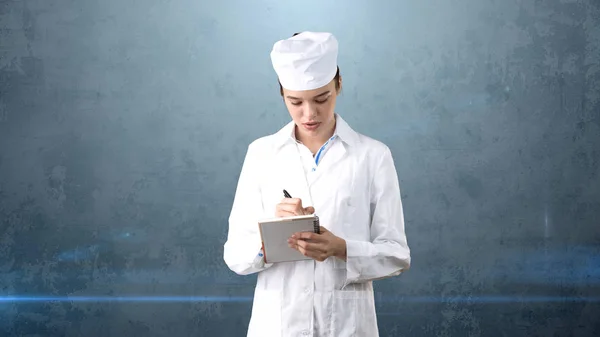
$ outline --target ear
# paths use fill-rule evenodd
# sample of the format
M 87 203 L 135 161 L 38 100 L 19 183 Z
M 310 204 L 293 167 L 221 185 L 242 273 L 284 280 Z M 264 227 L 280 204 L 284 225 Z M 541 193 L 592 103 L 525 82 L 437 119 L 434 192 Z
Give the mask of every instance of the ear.
M 342 88 L 342 76 L 340 75 L 338 79 L 339 86 L 338 93 L 339 94 L 341 92 Z

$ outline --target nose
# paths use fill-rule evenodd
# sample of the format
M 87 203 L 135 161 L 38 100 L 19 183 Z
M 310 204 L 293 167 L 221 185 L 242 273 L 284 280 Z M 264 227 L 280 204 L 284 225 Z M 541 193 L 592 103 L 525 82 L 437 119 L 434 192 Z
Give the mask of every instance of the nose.
M 312 104 L 308 102 L 306 102 L 306 103 L 303 110 L 304 117 L 308 118 L 309 119 L 317 115 L 317 111 L 316 107 Z

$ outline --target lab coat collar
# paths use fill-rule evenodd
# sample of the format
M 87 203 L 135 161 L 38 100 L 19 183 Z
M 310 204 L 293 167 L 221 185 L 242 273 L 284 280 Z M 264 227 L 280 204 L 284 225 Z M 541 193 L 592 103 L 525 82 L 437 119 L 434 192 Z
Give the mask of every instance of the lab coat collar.
M 335 115 L 336 121 L 336 128 L 334 133 L 340 140 L 349 145 L 353 146 L 357 144 L 359 140 L 358 134 L 344 121 L 340 115 L 336 113 Z M 278 149 L 286 144 L 296 142 L 295 135 L 294 137 L 295 124 L 293 120 L 287 124 L 274 135 L 276 139 L 275 144 L 276 148 Z

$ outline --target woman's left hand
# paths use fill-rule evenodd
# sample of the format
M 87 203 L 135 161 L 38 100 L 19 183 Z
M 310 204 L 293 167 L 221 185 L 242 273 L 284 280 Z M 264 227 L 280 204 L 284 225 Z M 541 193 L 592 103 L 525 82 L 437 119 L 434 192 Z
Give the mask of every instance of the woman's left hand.
M 309 232 L 298 232 L 288 239 L 288 243 L 289 247 L 296 249 L 305 256 L 310 257 L 321 262 L 332 256 L 334 256 L 345 261 L 346 259 L 346 243 L 344 239 L 336 236 L 324 227 L 320 226 L 320 234 Z

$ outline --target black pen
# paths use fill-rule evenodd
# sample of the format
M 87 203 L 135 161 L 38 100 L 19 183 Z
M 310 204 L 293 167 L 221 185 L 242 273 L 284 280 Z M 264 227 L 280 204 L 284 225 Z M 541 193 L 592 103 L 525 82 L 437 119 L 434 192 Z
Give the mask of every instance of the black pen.
M 285 198 L 292 198 L 292 197 L 284 188 L 283 193 Z

